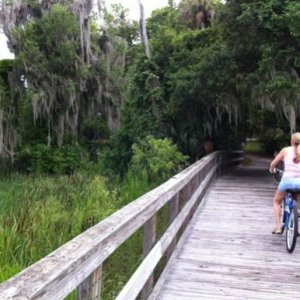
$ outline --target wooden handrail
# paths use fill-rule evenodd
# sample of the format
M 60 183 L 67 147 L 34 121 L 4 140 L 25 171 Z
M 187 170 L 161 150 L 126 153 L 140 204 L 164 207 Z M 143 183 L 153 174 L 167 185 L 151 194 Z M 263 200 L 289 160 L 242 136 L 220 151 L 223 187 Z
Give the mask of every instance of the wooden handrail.
M 241 161 L 242 152 L 222 152 L 218 151 L 206 156 L 170 179 L 166 182 L 127 205 L 107 218 L 73 239 L 42 259 L 7 281 L 0 285 L 0 299 L 62 299 L 78 287 L 78 299 L 100 299 L 102 271 L 102 263 L 125 241 L 143 225 L 149 227 L 143 232 L 147 232 L 144 237 L 144 251 L 145 259 L 119 294 L 118 299 L 134 299 L 143 289 L 146 282 L 148 286 L 143 293 L 143 297 L 146 298 L 152 283 L 151 276 L 155 266 L 167 250 L 174 248 L 174 242 L 177 233 L 190 217 L 212 179 L 224 165 L 233 161 L 237 163 Z M 168 202 L 173 209 L 170 215 L 172 222 L 160 240 L 155 244 L 155 233 L 154 222 L 156 214 Z M 178 206 L 178 196 L 181 191 L 189 198 L 184 199 L 186 203 L 180 212 Z

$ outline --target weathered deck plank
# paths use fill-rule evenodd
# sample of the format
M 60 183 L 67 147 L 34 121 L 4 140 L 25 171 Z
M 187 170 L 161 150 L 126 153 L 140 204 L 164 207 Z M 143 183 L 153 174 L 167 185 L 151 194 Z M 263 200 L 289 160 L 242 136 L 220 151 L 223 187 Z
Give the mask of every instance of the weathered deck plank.
M 300 298 L 300 241 L 293 254 L 287 253 L 285 247 L 285 237 L 272 235 L 271 232 L 273 224 L 272 199 L 276 185 L 273 179 L 267 172 L 269 160 L 260 159 L 249 166 L 245 166 L 219 178 L 210 189 L 206 196 L 205 203 L 196 213 L 188 229 L 183 236 L 164 274 L 163 279 L 153 293 L 150 299 L 170 300 L 189 299 L 262 299 L 266 300 Z

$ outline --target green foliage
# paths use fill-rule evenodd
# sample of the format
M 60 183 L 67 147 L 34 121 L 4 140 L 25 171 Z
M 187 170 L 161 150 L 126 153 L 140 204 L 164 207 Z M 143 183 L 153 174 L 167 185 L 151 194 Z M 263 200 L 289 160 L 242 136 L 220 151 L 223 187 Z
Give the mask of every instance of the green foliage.
M 87 149 L 89 153 L 90 159 L 91 160 L 97 162 L 98 160 L 98 152 L 106 145 L 109 135 L 109 130 L 108 130 L 106 122 L 103 117 L 98 116 L 98 117 L 91 118 L 85 121 L 83 125 L 82 124 L 81 135 L 82 143 Z
M 76 91 L 78 91 L 78 84 L 76 66 L 78 63 L 79 24 L 74 14 L 72 14 L 68 8 L 56 3 L 49 12 L 46 12 L 38 18 L 34 18 L 23 26 L 16 28 L 14 37 L 18 44 L 18 50 L 16 54 L 16 64 L 26 79 L 27 93 L 30 97 L 31 107 L 31 112 L 27 112 L 31 119 L 31 123 L 39 119 L 38 125 L 40 132 L 48 131 L 46 137 L 49 138 L 49 133 L 53 133 L 53 140 L 60 146 L 63 142 L 64 134 L 71 130 L 74 136 L 76 132 L 76 125 L 71 126 L 70 123 L 75 120 L 74 114 L 76 98 Z M 47 143 L 46 139 L 38 142 Z M 42 134 L 36 134 L 40 138 Z M 64 121 L 66 117 L 69 121 Z M 28 143 L 26 139 L 24 142 Z
M 92 25 L 91 54 L 88 64 L 86 54 L 82 53 L 79 22 L 68 8 L 57 4 L 47 11 L 15 30 L 16 61 L 0 61 L 0 105 L 5 117 L 1 128 L 17 128 L 23 143 L 16 156 L 15 168 L 32 174 L 36 177 L 18 177 L 10 182 L 0 180 L 0 280 L 4 280 L 137 197 L 181 170 L 187 163 L 187 155 L 192 162 L 203 155 L 203 142 L 208 135 L 217 149 L 237 149 L 246 136 L 257 136 L 270 154 L 287 143 L 291 126 L 286 121 L 292 120 L 293 110 L 299 121 L 300 33 L 299 1 L 239 1 L 229 0 L 222 4 L 218 1 L 184 0 L 178 7 L 170 0 L 169 6 L 155 11 L 147 21 L 147 27 L 152 55 L 151 59 L 146 58 L 138 39 L 138 24 L 128 20 L 126 10 L 120 5 L 113 6 L 112 11 L 104 10 L 104 26 L 99 30 L 95 21 Z M 104 278 L 104 294 L 112 299 L 141 258 L 141 236 L 139 232 L 126 247 L 126 259 L 116 252 L 106 266 L 116 278 Z M 205 26 L 196 25 L 196 16 L 200 10 L 207 15 L 215 10 L 216 19 L 206 20 Z M 113 134 L 109 135 L 106 118 L 96 117 L 100 113 L 121 126 Z M 66 131 L 65 145 L 59 149 L 53 146 L 59 139 L 58 124 Z M 111 176 L 109 182 L 98 174 L 104 169 Z M 41 1 L 30 0 L 31 7 L 40 8 Z M 53 136 L 49 147 L 45 145 L 50 132 Z M 69 120 L 76 120 L 76 125 L 67 127 Z M 37 176 L 44 173 L 51 173 L 51 178 Z M 56 177 L 52 174 L 67 174 L 72 175 Z M 76 140 L 74 130 L 80 135 Z M 12 69 L 16 77 L 10 77 Z M 123 260 L 127 264 L 120 269 Z M 24 78 L 28 86 L 24 88 Z M 14 140 L 10 134 L 8 141 Z M 10 84 L 18 82 L 17 87 Z
M 64 243 L 109 215 L 120 206 L 116 191 L 107 189 L 107 181 L 101 176 L 92 176 L 81 173 L 76 173 L 71 176 L 49 177 L 40 176 L 30 177 L 19 176 L 0 181 L 1 194 L 0 231 L 0 264 L 1 272 L 0 281 L 4 280 L 18 272 L 25 267 L 48 254 Z
M 49 132 L 53 135 L 50 145 L 60 142 L 59 127 L 70 137 L 65 143 L 77 143 L 76 133 L 80 134 L 78 141 L 88 150 L 90 159 L 98 161 L 109 135 L 103 121 L 86 120 L 100 111 L 104 115 L 108 114 L 111 122 L 121 110 L 121 126 L 109 142 L 109 148 L 104 156 L 104 164 L 108 170 L 125 175 L 132 156 L 132 145 L 148 135 L 172 138 L 180 150 L 194 160 L 203 155 L 203 141 L 209 135 L 217 149 L 238 146 L 250 130 L 248 124 L 257 107 L 274 111 L 275 117 L 289 119 L 291 129 L 295 129 L 291 120 L 294 111 L 298 119 L 300 62 L 299 45 L 299 1 L 227 1 L 223 4 L 219 1 L 184 0 L 177 6 L 170 0 L 168 6 L 155 11 L 147 21 L 147 27 L 152 55 L 151 60 L 145 57 L 137 39 L 138 23 L 128 20 L 128 11 L 120 5 L 113 5 L 110 12 L 106 7 L 103 11 L 104 25 L 98 29 L 95 21 L 92 25 L 91 48 L 94 56 L 89 63 L 81 62 L 86 60 L 82 52 L 80 41 L 80 29 L 77 18 L 67 6 L 72 2 L 65 2 L 66 7 L 56 0 L 50 11 L 44 10 L 40 17 L 32 16 L 31 20 L 15 30 L 16 60 L 13 67 L 24 73 L 29 87 L 21 107 L 7 97 L 1 98 L 1 105 L 7 102 L 17 107 L 18 118 L 7 116 L 8 123 L 20 128 L 23 144 L 31 147 L 48 142 Z M 198 26 L 196 16 L 200 11 L 205 15 L 207 26 Z M 7 71 L 0 84 L 8 94 Z M 41 9 L 41 2 L 32 0 L 30 6 Z M 26 169 L 44 170 L 43 163 L 36 163 L 40 167 Z M 80 125 L 67 123 L 71 120 L 77 120 Z M 24 160 L 32 160 L 29 155 L 24 155 Z M 46 150 L 31 151 L 42 152 L 49 156 Z M 74 98 L 81 103 L 74 105 Z M 212 11 L 217 18 L 212 19 Z M 93 102 L 92 108 L 86 104 Z M 116 52 L 110 52 L 113 46 Z M 57 164 L 62 164 L 59 157 Z
M 52 148 L 46 145 L 42 144 L 36 144 L 36 145 L 24 147 L 17 155 L 15 164 L 17 169 L 23 172 L 27 172 L 39 174 L 47 173 L 50 174 L 71 174 L 80 167 L 84 160 L 85 154 L 82 148 L 78 146 L 74 146 L 66 145 L 60 148 Z
M 147 135 L 156 134 L 159 132 L 162 125 L 162 116 L 165 109 L 164 104 L 163 92 L 160 83 L 159 76 L 157 75 L 159 67 L 143 55 L 138 56 L 128 72 L 128 90 L 125 101 L 122 107 L 121 114 L 121 128 L 112 137 L 109 143 L 109 147 L 104 156 L 104 162 L 108 170 L 120 175 L 125 176 L 132 153 L 131 147 L 133 143 Z
M 299 40 L 297 37 L 297 5 L 296 1 L 254 1 L 250 2 L 246 1 L 230 1 L 225 7 L 222 17 L 222 29 L 227 42 L 232 51 L 233 57 L 237 63 L 238 71 L 249 82 L 243 89 L 245 95 L 251 95 L 252 101 L 249 101 L 248 108 L 251 112 L 253 106 L 257 105 L 265 109 L 273 111 L 277 118 L 281 119 L 286 118 L 292 131 L 296 130 L 295 124 L 299 114 L 295 112 L 295 118 L 293 111 L 298 111 L 299 87 L 298 79 L 300 72 L 298 63 L 299 59 Z
M 254 109 L 251 113 L 251 121 L 249 125 L 249 133 L 253 136 L 257 138 L 264 146 L 264 150 L 266 154 L 273 156 L 274 153 L 289 144 L 290 135 L 289 132 L 288 124 L 274 115 L 271 111 L 262 109 Z
M 29 72 L 31 69 L 30 65 L 35 68 L 37 68 L 46 73 L 54 73 L 65 76 L 71 72 L 74 72 L 74 61 L 76 57 L 77 44 L 76 40 L 79 33 L 79 27 L 75 16 L 68 11 L 68 9 L 60 5 L 56 4 L 52 8 L 50 12 L 42 17 L 42 18 L 28 24 L 24 29 L 19 30 L 17 37 L 20 36 L 22 43 L 22 49 L 20 53 L 17 57 L 28 69 Z
M 189 27 L 193 29 L 198 29 L 202 27 L 203 25 L 207 27 L 212 25 L 212 19 L 211 17 L 215 8 L 221 3 L 219 0 L 212 0 L 208 1 L 198 0 L 181 0 L 179 4 L 179 8 L 181 13 L 181 18 L 184 23 Z M 202 24 L 200 25 L 197 17 L 199 17 L 198 13 L 202 14 Z
M 1 145 L 0 154 L 1 158 L 11 158 L 16 148 L 20 143 L 21 138 L 20 135 L 20 128 L 23 120 L 22 113 L 24 105 L 24 101 L 26 98 L 26 94 L 22 77 L 18 74 L 14 73 L 13 71 L 16 66 L 15 60 L 0 60 L 0 123 L 1 137 L 0 141 Z
M 133 155 L 130 164 L 129 169 L 129 173 L 134 174 L 134 176 L 143 178 L 145 175 L 149 180 L 151 182 L 162 182 L 166 180 L 173 175 L 177 173 L 185 166 L 188 158 L 178 151 L 175 145 L 168 139 L 156 139 L 148 135 L 146 138 L 132 145 Z
M 159 67 L 153 62 L 147 59 L 143 56 L 139 56 L 136 60 L 134 64 L 129 71 L 129 78 L 128 93 L 123 108 L 121 117 L 122 127 L 123 128 L 136 139 L 147 135 L 148 134 L 153 134 L 158 131 L 161 121 L 161 116 L 164 109 L 163 102 L 164 102 L 163 93 L 160 83 L 160 79 L 158 75 Z
M 51 252 L 64 243 L 111 214 L 115 211 L 148 191 L 151 187 L 147 179 L 128 176 L 124 182 L 116 182 L 114 186 L 104 177 L 89 170 L 76 172 L 71 176 L 24 176 L 16 175 L 0 181 L 0 204 L 1 208 L 0 217 L 0 283 Z M 140 261 L 142 247 L 141 232 L 138 232 L 118 251 L 105 263 L 104 292 L 104 299 L 114 298 L 116 293 L 129 278 Z
M 180 21 L 179 11 L 173 7 L 166 7 L 161 9 L 155 10 L 152 14 L 151 18 L 147 21 L 147 28 L 149 33 L 150 41 L 151 48 L 154 61 L 161 67 L 170 65 L 170 60 L 172 57 L 173 52 L 177 50 L 180 46 L 181 36 L 181 32 L 184 32 L 186 29 L 185 25 Z
M 13 37 L 17 45 L 16 58 L 17 71 L 22 73 L 26 79 L 26 90 L 31 103 L 31 111 L 26 104 L 26 113 L 31 118 L 30 122 L 26 120 L 26 124 L 36 125 L 37 131 L 34 139 L 29 139 L 34 134 L 21 132 L 25 137 L 23 144 L 45 143 L 60 146 L 64 144 L 76 143 L 80 135 L 81 123 L 84 123 L 87 119 L 98 115 L 100 111 L 105 113 L 105 119 L 111 111 L 118 113 L 118 109 L 113 106 L 123 98 L 119 89 L 122 85 L 121 72 L 124 66 L 114 62 L 126 52 L 125 42 L 121 42 L 117 39 L 111 38 L 109 43 L 106 47 L 105 57 L 100 45 L 101 31 L 95 27 L 90 33 L 89 18 L 85 19 L 84 24 L 80 24 L 79 11 L 71 8 L 75 4 L 71 1 L 56 1 L 49 4 L 49 9 L 42 8 L 43 4 L 39 1 L 34 3 L 42 13 L 38 16 L 31 15 L 30 21 L 21 26 L 15 28 Z M 116 93 L 119 98 L 115 100 Z
M 224 139 L 229 134 L 228 129 L 234 131 L 234 126 L 239 122 L 238 117 L 234 112 L 238 110 L 241 104 L 237 101 L 235 93 L 235 82 L 236 65 L 230 51 L 222 41 L 212 40 L 212 36 L 217 36 L 217 32 L 212 30 L 205 30 L 207 31 L 187 32 L 182 36 L 181 46 L 172 60 L 172 66 L 173 70 L 168 74 L 170 89 L 170 99 L 168 105 L 168 113 L 171 117 L 168 123 L 171 136 L 176 141 L 183 152 L 188 154 L 192 159 L 196 159 L 203 154 L 202 150 L 202 146 L 205 136 L 210 135 L 213 139 L 218 135 L 218 139 L 215 143 Z M 223 147 L 229 146 L 223 143 Z
M 276 153 L 281 149 L 289 144 L 289 138 L 290 136 L 279 127 L 276 128 L 272 127 L 274 128 L 269 128 L 260 133 L 259 136 L 260 141 L 264 144 L 265 153 L 272 156 Z
M 1 110 L 5 109 L 6 108 L 11 104 L 12 104 L 12 100 L 10 96 L 10 79 L 11 81 L 10 75 L 12 72 L 14 63 L 13 60 L 1 60 L 0 63 L 0 106 Z
M 109 141 L 108 146 L 104 153 L 103 158 L 104 169 L 105 167 L 107 175 L 114 176 L 119 175 L 123 177 L 127 171 L 128 165 L 131 159 L 132 153 L 131 147 L 135 139 L 128 133 L 124 130 L 120 130 L 112 136 Z
M 246 154 L 265 154 L 265 151 L 263 143 L 255 141 L 247 141 L 243 149 L 243 150 L 245 153 Z
M 184 24 L 180 21 L 180 15 L 178 10 L 173 6 L 168 6 L 170 7 L 166 7 L 153 11 L 153 12 L 147 23 L 147 27 L 151 41 L 152 43 L 153 41 L 154 40 L 159 39 L 160 35 L 166 31 L 179 33 L 184 30 L 186 30 L 186 28 Z M 160 41 L 163 45 L 166 41 Z
M 119 36 L 125 39 L 130 46 L 132 46 L 134 42 L 138 39 L 138 21 L 129 21 L 127 17 L 128 13 L 128 9 L 126 9 L 120 4 L 111 4 L 111 10 L 106 9 L 105 7 L 103 17 L 105 25 L 105 31 L 111 36 Z
M 290 34 L 297 39 L 298 42 L 300 42 L 300 3 L 297 1 L 288 1 L 291 3 L 288 3 L 286 10 L 285 17 L 285 21 L 287 22 L 289 30 L 290 30 Z
M 9 83 L 9 73 L 11 73 L 13 69 L 14 63 L 14 62 L 15 61 L 6 59 L 7 60 L 0 60 L 0 87 L 2 92 L 8 92 L 10 84 Z

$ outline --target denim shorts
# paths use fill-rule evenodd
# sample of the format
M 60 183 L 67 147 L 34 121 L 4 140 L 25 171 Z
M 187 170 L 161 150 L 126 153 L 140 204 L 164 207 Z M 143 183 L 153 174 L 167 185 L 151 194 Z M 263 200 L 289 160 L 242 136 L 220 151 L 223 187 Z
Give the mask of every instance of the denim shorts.
M 278 190 L 281 192 L 286 192 L 284 191 L 291 189 L 289 190 L 300 189 L 300 178 L 283 177 L 280 182 L 278 186 Z

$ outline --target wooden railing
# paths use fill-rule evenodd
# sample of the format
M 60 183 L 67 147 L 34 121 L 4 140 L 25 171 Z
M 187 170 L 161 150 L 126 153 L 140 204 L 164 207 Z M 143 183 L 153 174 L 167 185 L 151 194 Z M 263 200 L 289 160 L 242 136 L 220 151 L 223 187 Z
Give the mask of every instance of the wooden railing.
M 137 199 L 59 248 L 55 251 L 26 269 L 9 280 L 0 285 L 0 299 L 62 299 L 68 295 L 77 288 L 77 299 L 101 299 L 102 273 L 102 264 L 116 249 L 142 226 L 144 226 L 143 251 L 144 259 L 133 275 L 116 298 L 125 300 L 134 299 L 141 293 L 142 298 L 146 299 L 150 293 L 153 286 L 153 272 L 156 266 L 164 255 L 170 256 L 176 244 L 176 239 L 179 231 L 186 225 L 196 209 L 211 180 L 220 172 L 241 162 L 244 154 L 240 151 L 230 152 L 215 152 L 203 158 L 158 187 Z M 169 213 L 170 225 L 158 241 L 156 241 L 156 214 L 165 204 L 169 204 Z

